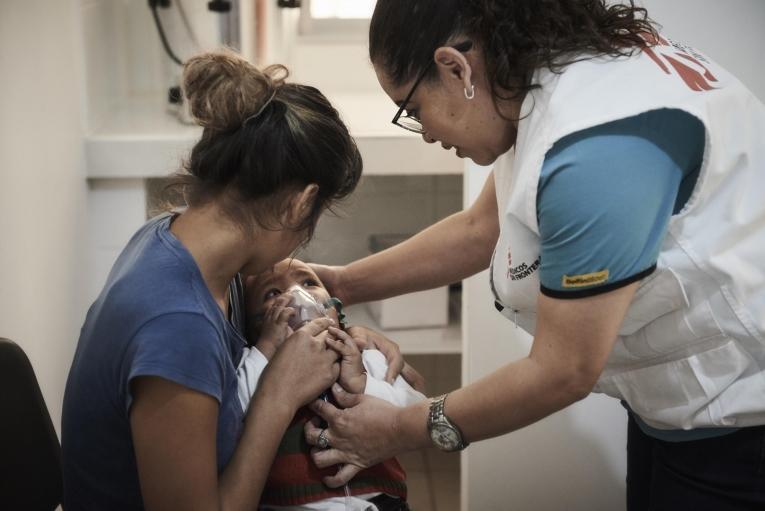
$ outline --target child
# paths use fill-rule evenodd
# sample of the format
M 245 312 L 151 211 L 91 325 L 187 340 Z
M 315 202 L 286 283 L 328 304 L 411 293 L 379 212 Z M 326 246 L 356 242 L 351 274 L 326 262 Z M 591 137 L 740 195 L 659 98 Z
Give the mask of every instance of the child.
M 310 447 L 303 438 L 303 426 L 314 415 L 306 407 L 297 413 L 282 441 L 262 494 L 261 510 L 335 510 L 349 509 L 363 511 L 407 510 L 405 473 L 397 461 L 392 459 L 360 472 L 345 488 L 332 489 L 322 485 L 322 478 L 334 474 L 336 468 L 318 469 L 310 458 Z M 273 353 L 301 322 L 326 314 L 343 328 L 342 304 L 332 297 L 309 266 L 297 259 L 287 259 L 277 264 L 272 271 L 247 279 L 246 302 L 248 322 L 247 334 L 254 347 L 246 349 L 237 371 L 241 404 L 245 410 L 257 386 L 258 380 Z M 336 342 L 329 341 L 343 356 L 338 382 L 349 392 L 370 394 L 402 407 L 426 398 L 414 389 L 399 375 L 392 385 L 383 380 L 388 366 L 382 353 L 376 350 L 359 351 L 351 337 L 338 329 Z

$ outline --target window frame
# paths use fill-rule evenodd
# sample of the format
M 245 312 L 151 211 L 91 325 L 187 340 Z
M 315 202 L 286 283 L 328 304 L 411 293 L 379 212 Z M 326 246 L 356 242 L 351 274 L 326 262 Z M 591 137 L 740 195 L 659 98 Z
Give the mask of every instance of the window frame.
M 299 28 L 299 36 L 304 39 L 339 40 L 348 40 L 357 41 L 367 39 L 370 21 L 370 18 L 349 18 L 345 19 L 339 18 L 318 19 L 311 16 L 311 0 L 303 0 L 300 11 Z

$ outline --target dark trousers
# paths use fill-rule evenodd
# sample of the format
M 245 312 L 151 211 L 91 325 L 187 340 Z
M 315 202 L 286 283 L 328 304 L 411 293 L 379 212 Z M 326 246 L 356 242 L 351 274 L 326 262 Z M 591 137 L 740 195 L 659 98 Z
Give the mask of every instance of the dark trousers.
M 655 439 L 642 432 L 630 415 L 628 428 L 627 511 L 765 511 L 765 426 L 743 428 L 736 432 L 715 438 L 684 442 L 667 442 Z

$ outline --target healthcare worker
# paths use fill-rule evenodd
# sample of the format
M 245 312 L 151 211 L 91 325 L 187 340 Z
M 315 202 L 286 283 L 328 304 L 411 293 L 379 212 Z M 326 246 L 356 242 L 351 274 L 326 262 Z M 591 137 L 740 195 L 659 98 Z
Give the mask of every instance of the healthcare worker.
M 362 467 L 406 450 L 435 446 L 450 451 L 521 428 L 598 391 L 621 400 L 629 413 L 627 497 L 629 510 L 737 510 L 765 508 L 765 107 L 740 82 L 697 50 L 659 35 L 642 8 L 596 0 L 379 0 L 371 22 L 370 55 L 382 88 L 399 107 L 394 123 L 481 165 L 493 165 L 493 173 L 473 206 L 438 223 L 400 245 L 347 266 L 319 268 L 321 278 L 348 304 L 448 284 L 489 268 L 497 309 L 535 337 L 529 355 L 458 391 L 400 410 L 372 398 L 336 390 L 342 410 L 318 401 L 313 407 L 329 422 L 323 437 L 334 448 L 314 454 L 317 465 L 345 464 L 328 484 L 340 484 Z M 322 429 L 309 425 L 305 437 L 314 444 Z

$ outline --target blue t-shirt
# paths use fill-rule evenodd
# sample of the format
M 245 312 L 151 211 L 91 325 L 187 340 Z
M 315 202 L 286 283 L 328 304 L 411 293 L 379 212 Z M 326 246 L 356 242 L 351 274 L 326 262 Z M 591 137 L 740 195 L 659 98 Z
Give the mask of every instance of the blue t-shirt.
M 610 291 L 644 278 L 654 271 L 671 216 L 681 211 L 692 193 L 700 172 L 705 148 L 705 128 L 697 118 L 681 110 L 661 109 L 579 131 L 558 141 L 546 155 L 538 188 L 537 214 L 541 240 L 540 259 L 541 293 L 558 298 L 577 298 Z M 661 430 L 650 427 L 625 404 L 644 433 L 663 441 L 688 441 L 709 438 L 734 432 L 737 428 L 701 428 L 693 430 Z M 577 277 L 588 277 L 593 283 L 587 286 L 566 287 L 566 283 Z
M 62 437 L 64 484 L 64 506 L 67 511 L 92 510 L 135 510 L 143 507 L 129 421 L 129 412 L 132 399 L 130 381 L 139 375 L 160 377 L 213 397 L 219 402 L 217 437 L 217 465 L 220 472 L 231 458 L 243 428 L 243 413 L 237 397 L 236 366 L 241 358 L 245 340 L 226 318 L 211 295 L 192 256 L 169 230 L 171 216 L 165 215 L 150 221 L 135 234 L 117 260 L 100 295 L 89 310 L 80 337 L 65 391 L 62 422 Z

